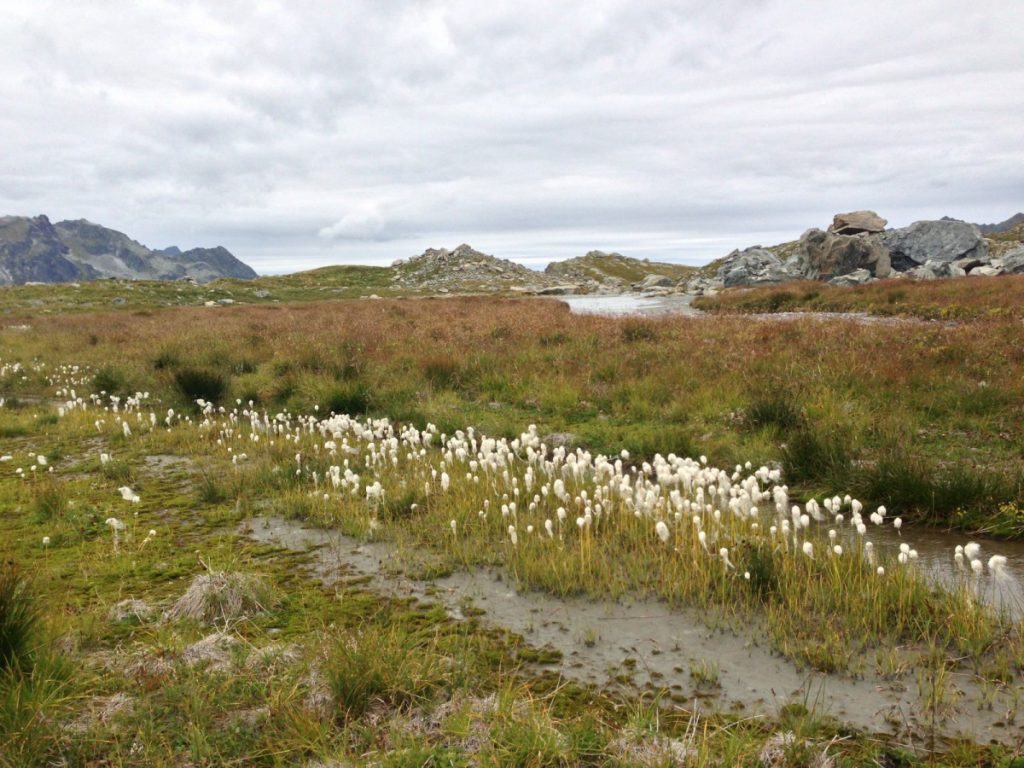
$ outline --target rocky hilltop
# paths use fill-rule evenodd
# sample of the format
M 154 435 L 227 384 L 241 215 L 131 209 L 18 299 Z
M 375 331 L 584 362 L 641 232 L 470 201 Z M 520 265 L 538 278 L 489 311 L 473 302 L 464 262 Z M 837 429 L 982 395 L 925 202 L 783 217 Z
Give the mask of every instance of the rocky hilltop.
M 887 221 L 871 210 L 836 214 L 827 230 L 813 228 L 804 233 L 799 240 L 766 248 L 759 246 L 734 251 L 685 283 L 685 290 L 696 293 L 714 292 L 724 287 L 769 284 L 800 280 L 817 280 L 839 285 L 860 284 L 883 278 L 933 279 L 947 277 L 986 276 L 1024 272 L 1024 242 L 1014 240 L 1013 233 L 1022 230 L 1009 219 L 997 240 L 985 238 L 977 225 L 950 218 L 920 221 L 899 229 L 886 229 Z
M 583 256 L 549 264 L 545 270 L 545 274 L 561 283 L 570 283 L 583 292 L 621 292 L 633 290 L 642 291 L 676 287 L 680 280 L 694 274 L 695 268 L 683 265 L 640 260 L 617 253 L 607 253 L 595 250 L 589 252 Z
M 258 277 L 253 270 L 222 247 L 192 249 L 184 252 L 175 247 L 154 251 L 121 233 L 84 220 L 51 222 L 45 215 L 35 217 L 0 216 L 0 285 L 32 282 L 55 283 L 110 278 L 168 280 L 190 278 L 202 283 L 221 277 L 248 279 Z
M 422 254 L 409 259 L 396 261 L 392 266 L 393 272 L 392 283 L 394 287 L 422 290 L 433 290 L 441 293 L 495 291 L 515 289 L 539 292 L 554 287 L 552 281 L 543 274 L 511 261 L 477 251 L 465 243 L 450 251 L 444 248 L 427 250 Z

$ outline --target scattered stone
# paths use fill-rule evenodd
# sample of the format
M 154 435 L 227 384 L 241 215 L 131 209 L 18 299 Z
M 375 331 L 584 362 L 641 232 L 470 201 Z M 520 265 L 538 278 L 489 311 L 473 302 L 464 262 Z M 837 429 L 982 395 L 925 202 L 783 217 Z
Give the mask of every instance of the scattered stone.
M 261 289 L 254 292 L 254 295 L 256 298 L 263 299 L 269 298 L 271 295 L 269 291 Z
M 887 221 L 875 212 L 868 210 L 836 214 L 829 231 L 835 234 L 846 235 L 851 235 L 863 233 L 880 233 L 884 231 Z
M 230 305 L 235 303 L 233 299 L 229 298 L 222 298 L 217 300 L 217 303 L 221 305 Z
M 112 299 L 111 303 L 115 305 L 124 305 L 126 302 L 126 298 L 118 296 Z

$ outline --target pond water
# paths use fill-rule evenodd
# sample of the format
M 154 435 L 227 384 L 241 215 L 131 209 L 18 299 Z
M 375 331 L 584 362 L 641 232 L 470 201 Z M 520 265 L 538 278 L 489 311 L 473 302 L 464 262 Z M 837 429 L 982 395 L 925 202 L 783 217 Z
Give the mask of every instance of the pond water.
M 691 294 L 678 294 L 666 296 L 635 294 L 621 295 L 588 295 L 559 297 L 567 305 L 573 313 L 609 316 L 619 316 L 636 315 L 653 316 L 671 314 L 698 315 L 703 314 L 700 310 L 693 308 L 690 304 L 695 297 Z
M 561 598 L 520 589 L 499 569 L 473 568 L 428 581 L 406 577 L 389 565 L 403 554 L 387 543 L 361 543 L 337 532 L 308 528 L 299 522 L 270 517 L 243 521 L 240 532 L 257 541 L 311 554 L 311 573 L 329 586 L 353 579 L 382 594 L 441 603 L 454 620 L 463 620 L 468 607 L 482 611 L 484 624 L 521 634 L 533 647 L 555 649 L 561 657 L 538 665 L 568 678 L 612 689 L 656 689 L 666 691 L 670 701 L 698 711 L 719 710 L 749 716 L 774 715 L 787 703 L 801 703 L 861 729 L 915 742 L 925 737 L 932 723 L 909 655 L 900 674 L 879 674 L 871 657 L 855 678 L 810 672 L 772 651 L 758 627 L 727 622 L 716 628 L 716 622 L 693 611 L 673 609 L 658 601 Z M 935 724 L 939 737 L 1013 743 L 1019 733 L 1006 712 L 1017 709 L 1016 694 L 1011 690 L 984 691 L 968 670 L 950 672 L 949 685 L 957 704 Z
M 937 583 L 950 590 L 966 587 L 982 602 L 989 604 L 1016 619 L 1024 618 L 1024 541 L 1003 541 L 969 537 L 965 534 L 922 527 L 905 528 L 899 533 L 891 526 L 891 518 L 886 518 L 886 524 L 879 526 L 869 523 L 864 539 L 872 542 L 877 555 L 886 562 L 898 555 L 900 545 L 905 543 L 918 552 L 917 568 L 921 569 Z M 966 571 L 959 570 L 953 560 L 956 545 L 964 545 L 973 540 L 981 545 L 980 558 L 986 565 L 982 575 L 974 575 L 968 566 Z M 992 555 L 1002 555 L 1008 559 L 1004 575 L 995 579 L 989 571 L 986 563 Z M 856 548 L 858 536 L 847 523 L 840 534 L 840 542 L 844 548 Z M 820 534 L 825 538 L 830 525 L 822 524 Z

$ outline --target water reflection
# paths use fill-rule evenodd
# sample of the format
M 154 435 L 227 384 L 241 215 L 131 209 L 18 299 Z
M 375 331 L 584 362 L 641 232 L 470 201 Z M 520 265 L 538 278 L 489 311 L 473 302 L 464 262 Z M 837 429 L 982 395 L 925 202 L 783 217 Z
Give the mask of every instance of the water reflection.
M 690 305 L 695 296 L 687 294 L 660 296 L 637 294 L 626 294 L 622 295 L 600 295 L 570 296 L 561 297 L 573 313 L 611 316 L 676 314 L 697 315 L 703 313 Z

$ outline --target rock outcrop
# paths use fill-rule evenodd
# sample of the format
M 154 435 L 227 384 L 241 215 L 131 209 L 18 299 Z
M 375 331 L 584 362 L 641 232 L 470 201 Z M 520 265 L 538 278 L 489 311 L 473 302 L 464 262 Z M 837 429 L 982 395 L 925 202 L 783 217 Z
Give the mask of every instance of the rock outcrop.
M 789 264 L 785 263 L 780 257 L 771 251 L 757 245 L 743 250 L 735 250 L 724 259 L 717 272 L 718 277 L 726 287 L 740 285 L 760 285 L 784 282 L 800 278 L 802 275 Z
M 514 262 L 482 253 L 463 243 L 453 250 L 443 248 L 427 250 L 421 255 L 395 263 L 392 284 L 399 287 L 421 290 L 431 290 L 443 293 L 452 292 L 472 292 L 517 289 L 536 292 L 553 286 L 554 282 L 543 273 L 534 271 Z
M 887 231 L 882 241 L 889 251 L 892 268 L 898 271 L 906 271 L 930 261 L 947 263 L 965 259 L 977 259 L 987 262 L 987 245 L 976 226 L 959 220 L 945 219 L 940 220 L 916 222 L 904 228 Z
M 121 233 L 84 220 L 64 221 L 52 224 L 46 216 L 29 217 L 0 217 L 0 284 L 19 284 L 27 282 L 57 283 L 104 278 L 171 280 L 185 278 L 205 282 L 221 277 L 251 279 L 258 275 L 223 247 L 209 249 L 199 248 L 184 252 L 175 247 L 158 251 L 152 250 Z
M 545 274 L 559 281 L 575 283 L 580 286 L 580 291 L 595 293 L 618 293 L 629 290 L 647 291 L 673 289 L 684 279 L 692 275 L 696 269 L 685 265 L 656 262 L 628 257 L 618 253 L 608 253 L 595 250 L 583 256 L 549 264 L 545 269 Z

